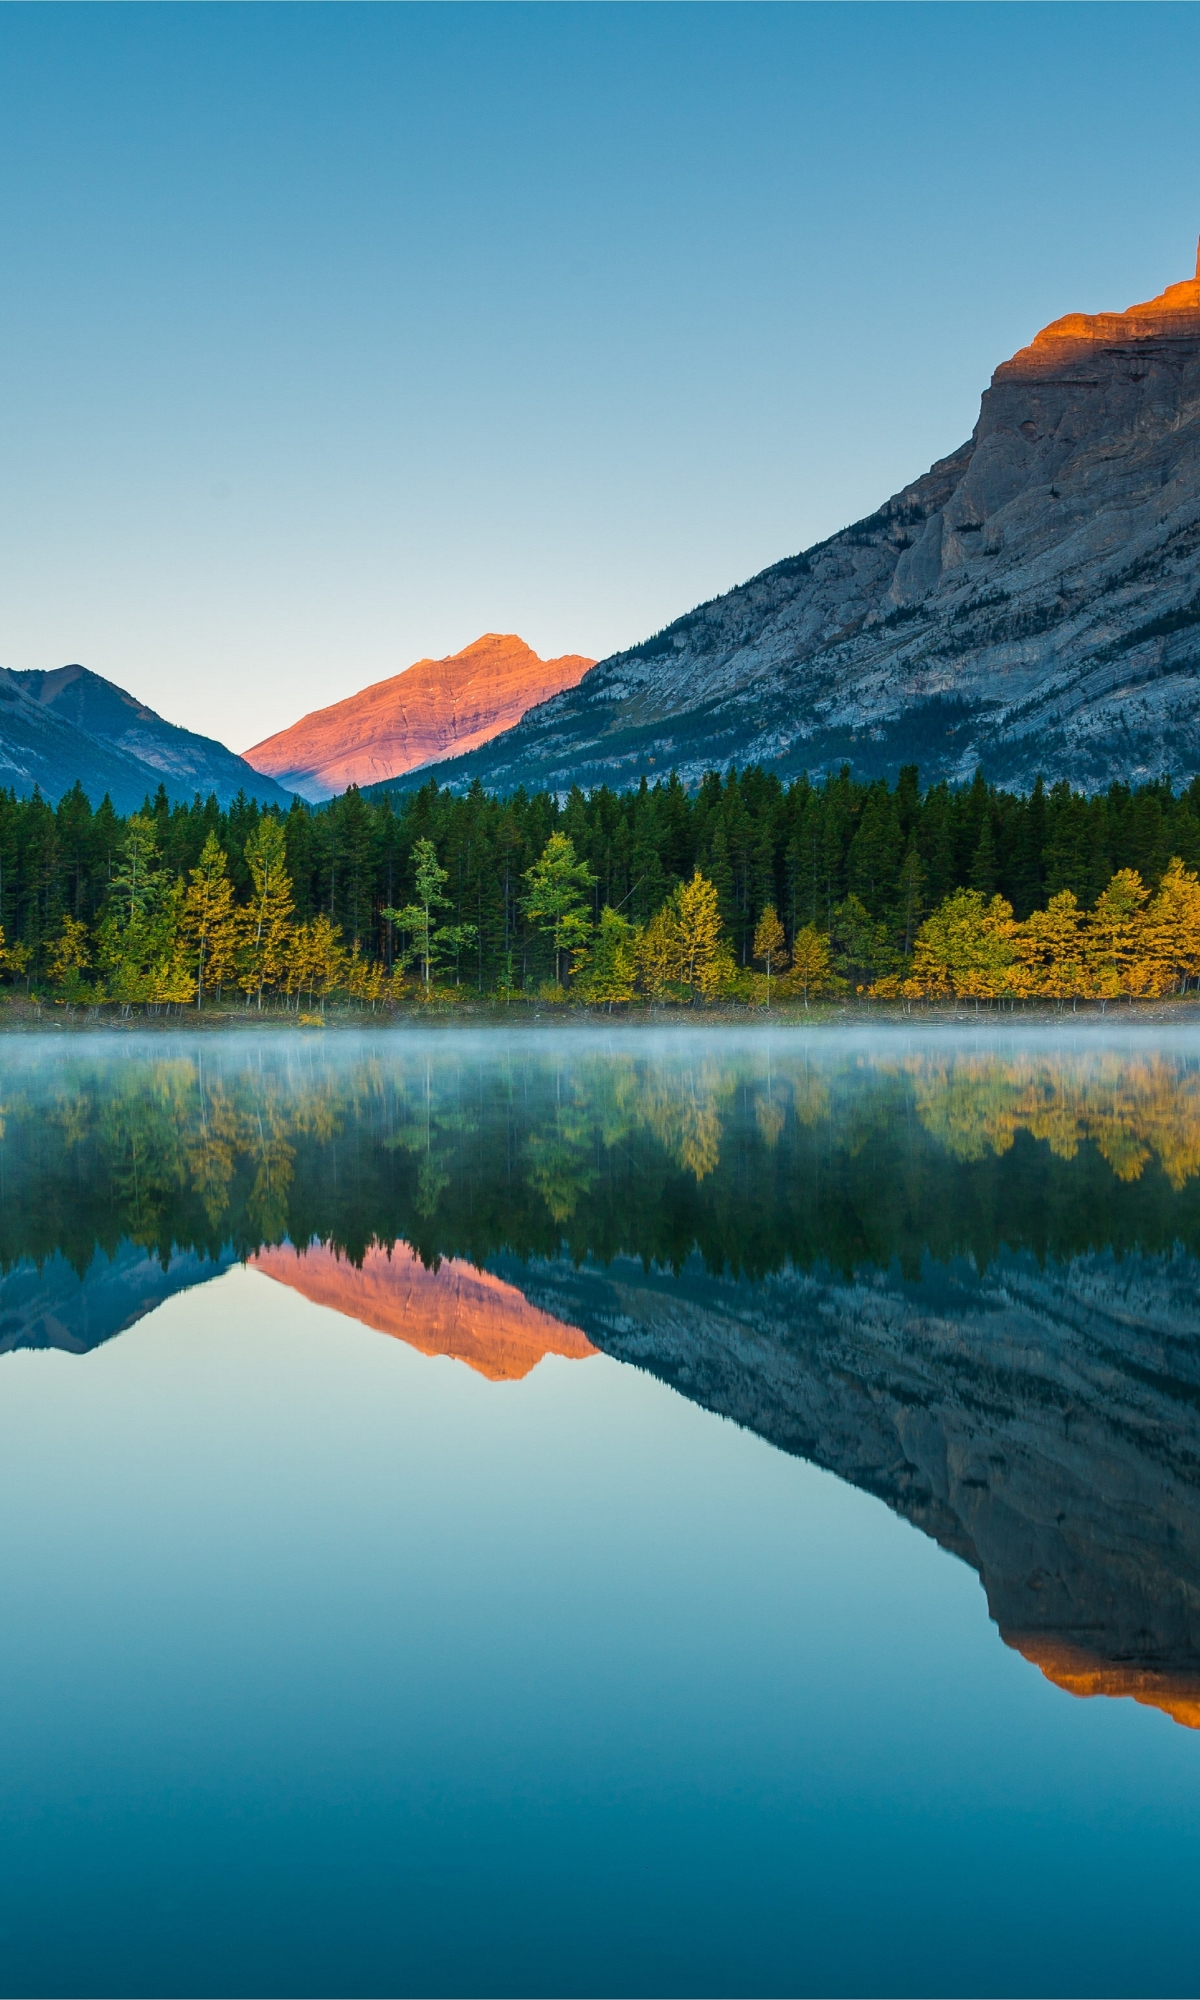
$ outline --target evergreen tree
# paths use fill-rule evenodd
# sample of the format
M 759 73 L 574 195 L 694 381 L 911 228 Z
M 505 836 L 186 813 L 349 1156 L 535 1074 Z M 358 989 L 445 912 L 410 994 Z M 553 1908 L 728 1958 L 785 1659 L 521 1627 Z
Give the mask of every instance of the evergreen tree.
M 528 888 L 522 904 L 525 913 L 550 940 L 553 948 L 556 984 L 564 986 L 567 956 L 586 948 L 592 929 L 587 897 L 596 879 L 585 861 L 578 860 L 571 837 L 559 832 L 552 834 L 537 862 L 524 875 Z

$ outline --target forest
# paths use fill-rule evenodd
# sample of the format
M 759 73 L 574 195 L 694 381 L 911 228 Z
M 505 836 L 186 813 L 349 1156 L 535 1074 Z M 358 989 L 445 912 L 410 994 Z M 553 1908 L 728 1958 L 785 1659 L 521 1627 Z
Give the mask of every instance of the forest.
M 1178 791 L 1168 779 L 1086 797 L 1062 783 L 1021 795 L 985 784 L 921 786 L 917 767 L 905 767 L 895 784 L 856 782 L 848 771 L 787 785 L 755 768 L 709 776 L 692 794 L 674 777 L 626 793 L 454 794 L 431 781 L 408 795 L 348 793 L 324 806 L 261 811 L 254 802 L 170 804 L 164 790 L 126 820 L 76 787 L 57 803 L 0 791 L 0 970 L 9 987 L 68 1004 L 167 1007 L 198 1003 L 321 1008 L 331 997 L 370 1006 L 483 995 L 590 1001 L 810 998 L 828 995 L 1102 998 L 1181 990 L 1200 975 L 1194 876 L 1200 864 L 1200 778 Z

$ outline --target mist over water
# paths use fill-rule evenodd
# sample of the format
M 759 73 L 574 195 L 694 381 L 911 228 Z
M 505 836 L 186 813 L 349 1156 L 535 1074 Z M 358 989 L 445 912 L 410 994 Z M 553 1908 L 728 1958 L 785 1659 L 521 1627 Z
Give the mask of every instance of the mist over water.
M 8 1039 L 0 1049 L 0 1676 L 0 1991 L 15 1993 L 1175 1993 L 1195 1985 L 1200 1815 L 1200 1038 L 1089 1029 L 1077 1035 L 650 1031 Z

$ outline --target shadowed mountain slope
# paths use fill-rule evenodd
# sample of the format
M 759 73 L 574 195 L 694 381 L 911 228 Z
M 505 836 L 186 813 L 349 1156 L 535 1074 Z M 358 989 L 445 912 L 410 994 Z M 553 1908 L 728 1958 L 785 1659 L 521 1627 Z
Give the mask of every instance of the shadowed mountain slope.
M 919 1282 L 875 1269 L 848 1281 L 825 1271 L 784 1270 L 755 1284 L 706 1274 L 697 1259 L 677 1280 L 622 1257 L 605 1268 L 560 1259 L 505 1270 L 537 1306 L 571 1320 L 598 1348 L 659 1376 L 687 1397 L 876 1496 L 978 1571 L 1002 1637 L 1071 1693 L 1129 1695 L 1200 1728 L 1200 1263 L 1183 1253 L 1115 1258 L 1105 1251 L 1058 1263 L 1004 1253 L 980 1276 L 966 1259 L 943 1267 L 928 1259 Z
M 331 796 L 353 784 L 366 787 L 480 745 L 517 722 L 528 710 L 578 681 L 593 662 L 579 655 L 543 660 L 516 635 L 487 634 L 457 655 L 439 660 L 423 659 L 404 671 L 324 710 L 316 711 L 246 752 L 247 761 L 314 802 Z
M 242 791 L 266 804 L 290 805 L 290 796 L 269 777 L 264 777 L 220 743 L 171 724 L 121 688 L 77 664 L 52 671 L 0 671 L 0 785 L 27 796 L 36 786 L 54 803 L 79 780 L 94 805 L 108 792 L 119 813 L 134 811 L 163 784 L 170 798 L 184 802 L 214 793 L 225 807 Z
M 686 615 L 643 644 L 609 658 L 499 739 L 437 774 L 457 788 L 478 777 L 490 788 L 622 784 L 674 767 L 691 783 L 707 769 L 758 761 L 786 776 L 849 763 L 871 776 L 917 761 L 928 778 L 969 776 L 979 763 L 995 779 L 1024 784 L 1038 772 L 1086 786 L 1200 769 L 1200 262 L 1197 277 L 1123 313 L 1065 316 L 996 370 L 971 439 L 865 519 Z

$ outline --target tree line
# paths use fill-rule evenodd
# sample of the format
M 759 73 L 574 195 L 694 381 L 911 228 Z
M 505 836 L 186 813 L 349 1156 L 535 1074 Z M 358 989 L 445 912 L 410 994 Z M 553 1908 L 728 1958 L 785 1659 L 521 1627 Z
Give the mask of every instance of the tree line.
M 214 799 L 171 805 L 164 790 L 128 819 L 74 787 L 57 805 L 0 791 L 0 967 L 7 981 L 75 1003 L 170 1006 L 236 998 L 240 1004 L 318 1006 L 332 994 L 369 1005 L 446 994 L 575 996 L 602 1005 L 647 998 L 773 998 L 780 985 L 803 998 L 846 990 L 890 996 L 1131 997 L 1182 988 L 1200 975 L 1200 947 L 1192 949 L 1196 872 L 1200 867 L 1200 777 L 1178 792 L 1167 779 L 1087 797 L 1062 783 L 1020 795 L 985 784 L 920 786 L 917 768 L 905 767 L 894 786 L 839 774 L 787 784 L 756 768 L 708 776 L 692 794 L 674 777 L 624 793 L 453 794 L 432 779 L 416 793 L 364 795 L 354 788 L 323 807 L 262 808 L 243 796 L 225 810 Z

